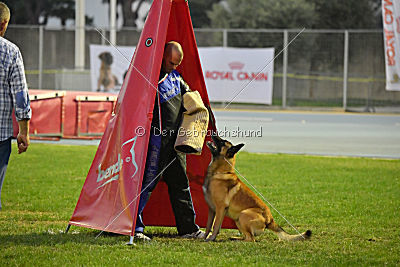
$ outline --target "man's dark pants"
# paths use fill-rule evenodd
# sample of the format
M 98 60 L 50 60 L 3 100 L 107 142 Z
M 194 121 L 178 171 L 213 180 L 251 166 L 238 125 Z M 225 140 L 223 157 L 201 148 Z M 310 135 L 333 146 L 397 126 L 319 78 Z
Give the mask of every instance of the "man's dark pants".
M 162 175 L 168 187 L 168 191 L 170 200 L 175 217 L 178 233 L 180 235 L 189 234 L 197 231 L 199 228 L 195 223 L 195 214 L 192 202 L 188 179 L 186 173 L 186 158 L 185 154 L 176 152 L 173 148 L 173 146 L 168 145 L 167 148 L 161 149 L 159 166 L 158 170 L 161 171 L 166 167 Z M 157 177 L 157 181 L 143 179 L 142 184 L 143 191 L 141 194 L 138 210 L 138 215 L 140 215 L 152 192 L 161 176 L 161 175 Z M 136 232 L 142 232 L 144 227 L 141 216 L 138 216 L 136 223 Z
M 3 141 L 0 141 L 0 210 L 1 208 L 1 192 L 3 183 L 5 176 L 6 171 L 8 164 L 9 159 L 11 151 L 11 138 L 8 139 Z

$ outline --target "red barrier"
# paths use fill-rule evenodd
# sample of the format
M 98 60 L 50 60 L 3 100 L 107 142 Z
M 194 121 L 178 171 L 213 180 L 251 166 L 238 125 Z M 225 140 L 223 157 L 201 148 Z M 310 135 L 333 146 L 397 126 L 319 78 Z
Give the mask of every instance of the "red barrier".
M 38 138 L 55 138 L 100 138 L 103 133 L 110 118 L 118 95 L 107 93 L 102 93 L 82 91 L 63 91 L 41 90 L 29 90 L 32 113 L 32 117 L 30 123 L 30 135 L 33 139 Z M 14 137 L 18 132 L 18 125 L 14 117 Z

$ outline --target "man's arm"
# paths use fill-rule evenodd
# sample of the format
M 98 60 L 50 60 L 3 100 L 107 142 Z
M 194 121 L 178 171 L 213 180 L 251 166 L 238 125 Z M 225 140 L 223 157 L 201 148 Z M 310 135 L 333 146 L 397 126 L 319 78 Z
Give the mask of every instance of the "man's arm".
M 22 153 L 26 151 L 30 143 L 29 136 L 29 120 L 25 119 L 27 120 L 22 120 L 18 121 L 19 128 L 19 132 L 17 136 L 18 154 Z
M 183 79 L 181 76 L 179 78 L 181 90 L 181 94 L 183 95 L 187 92 L 191 92 L 192 91 L 189 86 Z
M 28 90 L 24 71 L 24 67 L 22 57 L 20 51 L 18 50 L 13 60 L 12 65 L 10 78 L 9 82 L 15 111 L 15 116 L 18 122 L 19 128 L 19 133 L 17 137 L 18 153 L 22 153 L 26 151 L 29 145 L 29 121 L 31 117 L 31 111 Z

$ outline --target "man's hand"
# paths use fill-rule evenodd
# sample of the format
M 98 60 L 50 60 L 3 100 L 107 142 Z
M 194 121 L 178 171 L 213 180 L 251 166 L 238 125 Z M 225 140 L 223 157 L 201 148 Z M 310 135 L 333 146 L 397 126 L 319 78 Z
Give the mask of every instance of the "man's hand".
M 30 135 L 26 135 L 18 134 L 17 138 L 18 152 L 20 154 L 26 151 L 30 143 L 29 136 Z
M 18 153 L 20 154 L 26 151 L 30 143 L 29 136 L 29 120 L 20 120 L 22 121 L 18 121 L 19 127 L 19 132 L 17 136 Z

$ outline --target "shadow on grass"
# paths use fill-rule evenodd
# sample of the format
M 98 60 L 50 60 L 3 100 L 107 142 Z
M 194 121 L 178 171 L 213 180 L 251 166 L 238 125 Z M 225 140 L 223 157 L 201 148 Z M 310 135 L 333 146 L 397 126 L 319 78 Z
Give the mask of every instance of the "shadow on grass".
M 176 233 L 172 233 L 158 232 L 154 232 L 150 233 L 145 235 L 147 235 L 151 238 L 167 238 L 171 239 L 180 238 Z
M 50 246 L 72 244 L 80 244 L 104 246 L 117 245 L 126 244 L 129 240 L 129 236 L 107 232 L 103 232 L 99 237 L 97 237 L 100 231 L 89 231 L 91 232 L 75 233 L 70 233 L 66 234 L 61 232 L 57 233 L 42 232 L 42 233 L 12 234 L 0 234 L 0 244 L 5 247 L 10 246 Z M 179 237 L 176 233 L 172 233 L 152 232 L 154 233 L 145 234 L 155 241 L 154 239 L 164 240 L 189 241 L 205 241 L 202 239 L 187 239 Z M 229 239 L 220 239 L 216 241 L 216 243 L 225 242 L 229 242 Z M 142 243 L 142 240 L 135 239 L 134 243 Z
M 74 244 L 103 245 L 114 245 L 119 244 L 124 241 L 125 243 L 129 240 L 127 236 L 110 233 L 103 233 L 100 237 L 96 238 L 100 231 L 94 231 L 96 232 L 75 233 L 71 234 L 71 233 L 66 234 L 64 233 L 50 233 L 46 232 L 40 233 L 16 234 L 0 234 L 0 244 L 3 246 L 13 246 L 17 245 L 30 246 L 50 246 L 68 244 Z
M 154 238 L 166 239 L 170 239 L 186 241 L 206 241 L 203 239 L 183 238 L 178 235 L 177 233 L 171 232 L 149 232 L 151 233 L 146 233 L 146 235 L 153 239 Z M 229 237 L 226 235 L 221 235 L 220 238 L 212 242 L 228 242 L 234 240 L 241 240 L 244 238 L 240 237 Z

